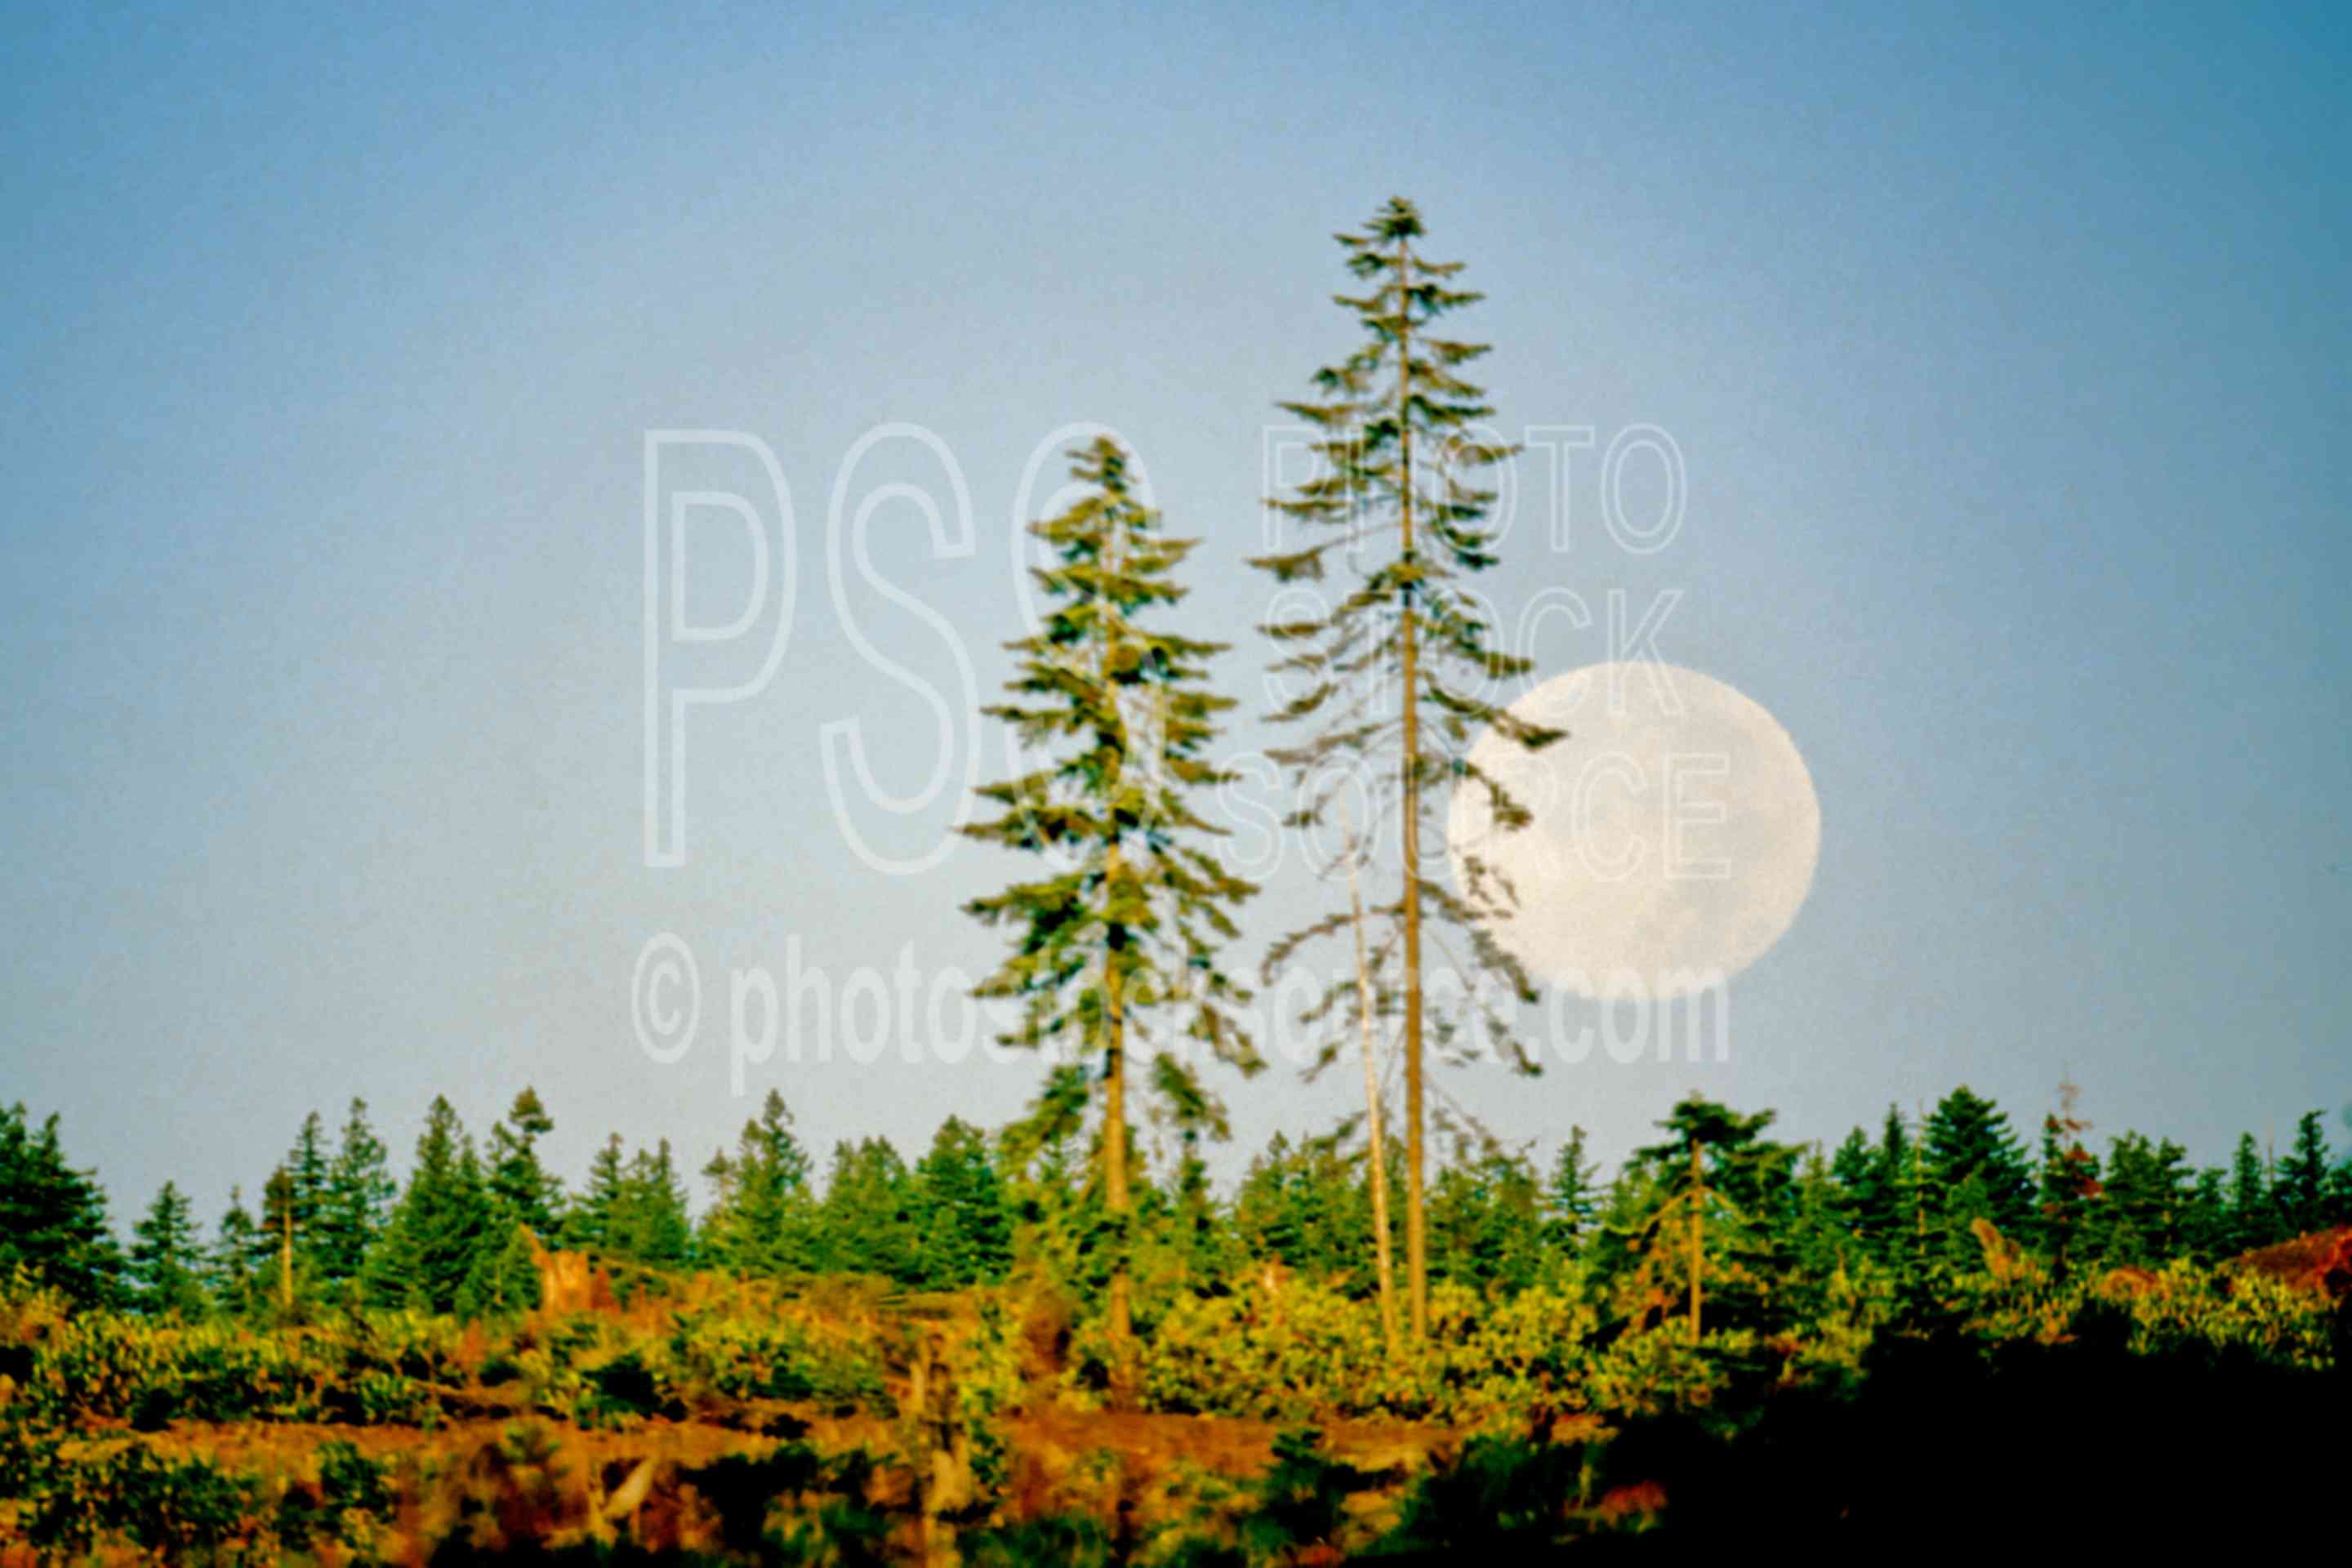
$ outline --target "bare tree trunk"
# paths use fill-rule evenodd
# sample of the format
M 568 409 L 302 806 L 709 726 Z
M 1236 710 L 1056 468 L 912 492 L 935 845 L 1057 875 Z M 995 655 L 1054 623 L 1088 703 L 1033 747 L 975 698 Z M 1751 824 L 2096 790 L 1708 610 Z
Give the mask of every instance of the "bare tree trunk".
M 1129 1205 L 1125 1107 L 1126 1072 L 1123 1046 L 1123 1020 L 1120 1016 L 1121 980 L 1114 964 L 1107 957 L 1105 988 L 1107 1020 L 1104 1156 L 1106 1207 L 1123 1223 Z M 1110 1304 L 1111 1331 L 1121 1364 L 1117 1375 L 1124 1380 L 1131 1325 L 1129 1286 L 1123 1231 L 1119 1250 L 1114 1260 Z M 1111 862 L 1115 871 L 1118 858 L 1114 849 Z
M 1701 1150 L 1694 1142 L 1691 1157 L 1692 1184 L 1689 1198 L 1691 1205 L 1689 1227 L 1689 1325 L 1691 1341 L 1696 1345 L 1701 1338 L 1701 1304 L 1703 1250 L 1702 1233 L 1705 1194 Z
M 1114 1404 L 1124 1407 L 1131 1392 L 1131 1313 L 1125 1225 L 1129 1205 L 1125 1104 L 1126 1084 L 1122 984 L 1116 946 L 1106 941 L 1104 990 L 1106 1059 L 1104 1152 L 1106 1207 L 1113 1216 L 1118 1237 L 1111 1280 L 1110 1327 L 1116 1364 L 1112 1370 Z M 1115 899 L 1123 863 L 1115 816 L 1106 858 L 1105 884 L 1108 895 Z M 1107 642 L 1102 647 L 1097 673 L 1107 689 L 1109 685 L 1109 651 Z M 1116 535 L 1108 551 L 1110 568 L 1118 569 Z
M 1922 1157 L 1927 1129 L 1924 1103 L 1917 1108 L 1918 1132 L 1912 1141 L 1912 1166 L 1918 1258 L 1920 1265 L 1924 1267 L 1927 1250 L 1927 1230 L 1925 1207 L 1925 1191 L 1922 1169 Z
M 1401 589 L 1402 710 L 1402 831 L 1404 1021 L 1407 1140 L 1407 1247 L 1412 1334 L 1417 1342 L 1426 1335 L 1427 1315 L 1423 1058 L 1423 1011 L 1418 776 L 1418 653 L 1412 583 Z M 1401 440 L 1401 554 L 1409 569 L 1414 558 L 1413 482 L 1410 411 L 1410 256 L 1402 238 L 1398 246 L 1400 300 L 1398 414 Z
M 292 1243 L 293 1225 L 290 1184 L 287 1200 L 281 1205 L 281 1268 L 280 1294 L 282 1310 L 290 1314 L 293 1303 L 293 1253 Z
M 1356 961 L 1360 1037 L 1368 1120 L 1370 1182 L 1380 1300 L 1386 1349 L 1392 1361 L 1399 1356 L 1400 1347 L 1394 1286 L 1385 1155 L 1384 1119 L 1375 1047 L 1374 994 L 1369 963 L 1359 874 L 1361 858 L 1349 826 L 1349 887 Z

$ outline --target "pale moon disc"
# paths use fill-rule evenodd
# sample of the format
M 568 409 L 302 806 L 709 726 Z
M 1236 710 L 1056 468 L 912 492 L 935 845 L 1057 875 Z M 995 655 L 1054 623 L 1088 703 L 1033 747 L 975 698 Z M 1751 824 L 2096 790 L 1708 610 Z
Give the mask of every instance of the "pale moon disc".
M 1466 760 L 1496 781 L 1533 819 L 1520 829 L 1498 827 L 1486 790 L 1473 777 L 1454 779 L 1446 842 L 1456 888 L 1474 900 L 1489 931 L 1536 976 L 1586 997 L 1660 999 L 1710 989 L 1757 961 L 1790 929 L 1811 886 L 1820 847 L 1820 808 L 1809 771 L 1790 736 L 1766 710 L 1727 684 L 1691 670 L 1646 660 L 1593 665 L 1549 679 L 1508 706 L 1514 717 L 1570 734 L 1536 752 L 1491 728 L 1474 742 Z

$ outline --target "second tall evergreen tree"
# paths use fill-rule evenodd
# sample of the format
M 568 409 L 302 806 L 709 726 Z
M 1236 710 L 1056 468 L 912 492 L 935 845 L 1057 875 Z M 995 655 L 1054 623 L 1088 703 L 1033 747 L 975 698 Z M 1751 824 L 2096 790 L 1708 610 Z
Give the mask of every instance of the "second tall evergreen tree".
M 1289 826 L 1320 827 L 1335 797 L 1363 784 L 1380 815 L 1394 810 L 1400 858 L 1397 896 L 1371 911 L 1390 928 L 1376 948 L 1380 984 L 1332 986 L 1307 1013 L 1360 1027 L 1361 993 L 1382 1018 L 1401 1023 L 1405 1081 L 1407 1268 L 1412 1332 L 1424 1333 L 1427 1315 L 1423 1081 L 1424 1037 L 1450 1038 L 1453 1020 L 1424 1021 L 1424 921 L 1429 916 L 1460 928 L 1468 946 L 1464 962 L 1506 982 L 1514 998 L 1537 999 L 1523 969 L 1486 933 L 1479 917 L 1509 907 L 1509 889 L 1471 862 L 1473 886 L 1458 895 L 1424 872 L 1423 821 L 1435 786 L 1447 780 L 1485 790 L 1497 827 L 1523 826 L 1527 811 L 1466 757 L 1475 732 L 1489 728 L 1532 749 L 1561 738 L 1559 732 L 1527 724 L 1485 697 L 1494 683 L 1526 674 L 1530 664 L 1499 646 L 1482 604 L 1460 581 L 1496 563 L 1496 536 L 1486 521 L 1496 494 L 1477 479 L 1513 452 L 1477 435 L 1493 411 L 1460 371 L 1487 347 L 1440 335 L 1438 320 L 1482 298 L 1453 285 L 1464 264 L 1431 260 L 1420 251 L 1423 225 L 1412 203 L 1393 198 L 1361 231 L 1337 236 L 1363 295 L 1335 297 L 1356 319 L 1364 338 L 1349 355 L 1315 374 L 1316 398 L 1280 405 L 1312 427 L 1323 471 L 1272 504 L 1310 538 L 1254 562 L 1283 584 L 1321 580 L 1334 559 L 1354 563 L 1359 579 L 1316 613 L 1285 616 L 1261 628 L 1287 653 L 1274 668 L 1301 684 L 1274 720 L 1319 724 L 1311 741 L 1274 755 L 1297 771 L 1301 795 Z M 1286 964 L 1301 945 L 1343 930 L 1344 916 L 1308 925 L 1268 953 L 1268 973 Z M 1507 1009 L 1479 1008 L 1488 1042 L 1532 1071 L 1513 1040 Z
M 1067 1044 L 1101 1061 L 1103 1193 L 1112 1254 L 1112 1334 L 1123 1343 L 1128 1331 L 1129 1054 L 1144 1044 L 1139 1025 L 1165 1009 L 1181 1016 L 1183 1032 L 1210 1054 L 1249 1071 L 1261 1061 L 1232 1012 L 1246 996 L 1217 963 L 1216 950 L 1234 933 L 1228 910 L 1255 890 L 1202 846 L 1220 830 L 1196 814 L 1190 798 L 1226 779 L 1208 756 L 1218 714 L 1234 704 L 1207 688 L 1205 663 L 1220 647 L 1144 626 L 1141 616 L 1178 605 L 1187 591 L 1171 579 L 1192 545 L 1160 534 L 1158 516 L 1136 496 L 1127 452 L 1105 437 L 1076 454 L 1073 473 L 1087 493 L 1064 513 L 1031 525 L 1054 559 L 1034 574 L 1050 601 L 1039 631 L 1009 646 L 1019 658 L 1010 702 L 987 710 L 1012 726 L 1026 752 L 1047 753 L 1042 764 L 982 792 L 1003 815 L 964 828 L 971 836 L 1045 859 L 1042 875 L 967 906 L 982 921 L 1009 929 L 1014 951 L 978 994 L 1019 1001 L 1022 1014 L 1006 1042 L 1029 1047 Z

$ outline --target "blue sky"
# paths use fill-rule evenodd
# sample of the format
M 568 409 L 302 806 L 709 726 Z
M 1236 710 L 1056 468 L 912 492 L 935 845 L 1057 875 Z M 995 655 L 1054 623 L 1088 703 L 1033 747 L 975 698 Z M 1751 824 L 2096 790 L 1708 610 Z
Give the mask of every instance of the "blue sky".
M 856 649 L 847 620 L 923 682 L 954 690 L 950 639 L 858 578 L 826 591 L 825 505 L 852 445 L 884 421 L 925 426 L 955 455 L 973 501 L 976 554 L 937 558 L 909 506 L 875 515 L 877 570 L 951 630 L 992 693 L 1020 625 L 1007 549 L 1023 465 L 1055 428 L 1096 420 L 1137 447 L 1173 531 L 1203 537 L 1190 623 L 1235 644 L 1220 673 L 1255 688 L 1261 428 L 1349 339 L 1331 234 L 1403 192 L 1490 299 L 1468 318 L 1503 426 L 1661 426 L 1685 456 L 1688 511 L 1671 549 L 1634 557 L 1600 529 L 1592 451 L 1572 473 L 1569 549 L 1528 521 L 1487 585 L 1508 619 L 1546 590 L 1681 595 L 1655 647 L 1763 702 L 1804 752 L 1822 803 L 1823 852 L 1811 900 L 1781 945 L 1735 983 L 1729 1063 L 1591 1061 L 1527 1084 L 1473 1068 L 1446 1082 L 1503 1135 L 1549 1147 L 1576 1121 L 1613 1158 L 1693 1086 L 1822 1138 L 1967 1080 L 2030 1125 L 2070 1071 L 2097 1127 L 2171 1133 L 2201 1160 L 2351 1097 L 2346 573 L 2347 23 L 2329 8 L 1952 7 L 1294 9 L 1261 4 L 1152 22 L 1129 10 L 584 9 L 492 20 L 466 8 L 8 11 L 0 108 L 5 678 L 0 688 L 0 1096 L 63 1113 L 69 1145 L 130 1208 L 173 1175 L 207 1205 L 259 1182 L 303 1114 L 363 1094 L 403 1150 L 437 1091 L 480 1131 L 525 1081 L 541 1088 L 572 1172 L 606 1131 L 673 1139 L 696 1164 L 778 1086 L 815 1142 L 877 1131 L 917 1148 L 948 1112 L 1000 1121 L 1036 1087 L 1033 1063 L 757 1065 L 737 1100 L 715 1024 L 679 1063 L 648 1061 L 630 1029 L 631 966 L 656 931 L 691 942 L 717 1012 L 730 966 L 810 964 L 987 968 L 999 946 L 956 909 L 1013 868 L 974 845 L 922 877 L 877 876 L 850 848 L 826 804 L 821 727 L 857 716 L 884 784 L 911 792 L 933 766 L 930 709 Z M 800 587 L 782 669 L 757 700 L 695 716 L 688 864 L 648 870 L 641 855 L 642 437 L 648 428 L 741 429 L 772 447 L 795 500 Z M 1229 1083 L 1242 1148 L 1347 1110 L 1349 1081 Z M 952 790 L 929 814 L 858 820 L 892 854 L 926 849 L 953 816 Z M 1238 958 L 1318 897 L 1296 865 L 1273 879 Z M 938 468 L 903 442 L 853 475 L 853 497 L 896 478 L 947 494 Z M 1608 652 L 1556 621 L 1534 653 L 1559 670 Z M 703 589 L 716 618 L 741 595 L 721 548 Z

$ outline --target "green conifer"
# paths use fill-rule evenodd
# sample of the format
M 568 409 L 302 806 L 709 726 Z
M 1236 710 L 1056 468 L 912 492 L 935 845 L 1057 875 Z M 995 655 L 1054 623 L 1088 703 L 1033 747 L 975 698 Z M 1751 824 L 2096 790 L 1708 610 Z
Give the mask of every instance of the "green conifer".
M 1932 1236 L 1941 1237 L 1948 1261 L 1972 1268 L 1982 1256 L 1970 1225 L 1979 1217 L 1990 1221 L 2005 1237 L 2020 1241 L 2030 1228 L 2034 1212 L 2034 1188 L 2023 1152 L 2003 1112 L 1963 1084 L 1944 1096 L 1926 1121 L 1921 1136 L 1924 1173 L 1929 1186 L 1924 1207 Z
M 952 1115 L 938 1130 L 930 1150 L 917 1167 L 915 1209 L 919 1239 L 919 1281 L 929 1289 L 950 1289 L 999 1280 L 1012 1263 L 1012 1216 L 1002 1184 L 983 1136 L 970 1124 Z
M 57 1115 L 52 1114 L 35 1131 L 21 1103 L 0 1109 L 0 1279 L 20 1267 L 33 1279 L 86 1305 L 106 1305 L 117 1299 L 121 1256 L 108 1221 L 105 1197 L 93 1174 L 69 1165 L 59 1143 Z
M 1187 591 L 1172 578 L 1195 542 L 1169 539 L 1137 494 L 1127 452 L 1105 437 L 1076 454 L 1072 473 L 1087 492 L 1066 511 L 1030 526 L 1053 560 L 1034 573 L 1049 601 L 1040 630 L 1010 645 L 1019 660 L 1009 688 L 1016 700 L 986 710 L 1011 726 L 1024 748 L 1048 753 L 1041 766 L 981 791 L 1003 815 L 962 829 L 975 838 L 1045 858 L 1045 874 L 968 904 L 973 916 L 1010 932 L 1013 951 L 977 994 L 1018 1001 L 1021 1016 L 1004 1041 L 1027 1047 L 1066 1044 L 1101 1063 L 1103 1205 L 1110 1229 L 1112 1335 L 1123 1344 L 1129 1328 L 1125 1255 L 1129 1245 L 1129 1055 L 1148 1047 L 1140 1023 L 1166 1010 L 1192 1042 L 1247 1073 L 1261 1063 L 1234 1012 L 1246 998 L 1215 957 L 1234 930 L 1228 910 L 1255 890 L 1225 869 L 1202 842 L 1223 833 L 1197 814 L 1191 797 L 1230 778 L 1208 759 L 1218 715 L 1234 704 L 1206 686 L 1206 663 L 1220 647 L 1143 626 L 1140 617 L 1179 604 Z
M 714 1263 L 748 1276 L 801 1272 L 814 1267 L 810 1161 L 792 1131 L 792 1116 L 779 1092 L 770 1089 L 759 1117 L 744 1123 L 735 1154 L 717 1153 L 703 1172 L 713 1186 L 714 1200 L 703 1221 L 703 1251 Z
M 241 1189 L 233 1187 L 229 1204 L 217 1226 L 215 1237 L 205 1261 L 205 1278 L 214 1300 L 222 1310 L 242 1315 L 254 1305 L 256 1257 L 260 1243 L 258 1230 L 252 1215 L 242 1202 Z
M 511 1238 L 494 1227 L 492 1206 L 475 1147 L 446 1099 L 436 1097 L 418 1142 L 411 1176 L 370 1265 L 371 1291 L 380 1300 L 436 1312 L 468 1310 L 479 1305 L 467 1289 L 486 1251 L 495 1257 Z
M 488 1142 L 488 1181 L 491 1193 L 500 1206 L 502 1222 L 520 1224 L 530 1229 L 545 1245 L 553 1243 L 562 1198 L 562 1183 L 542 1165 L 537 1152 L 538 1141 L 552 1131 L 555 1125 L 533 1089 L 527 1085 L 515 1098 L 505 1118 L 492 1126 Z
M 2230 1169 L 2228 1203 L 2231 1247 L 2240 1252 L 2256 1249 L 2278 1239 L 2276 1214 L 2270 1197 L 2270 1173 L 2252 1132 L 2242 1132 L 2235 1147 Z
M 2318 1230 L 2328 1225 L 2330 1173 L 2327 1144 L 2320 1110 L 2306 1111 L 2297 1121 L 2294 1141 L 2287 1154 L 2279 1161 L 2273 1197 L 2284 1233 L 2290 1236 Z
M 627 1171 L 621 1252 L 656 1268 L 672 1269 L 686 1268 L 693 1259 L 693 1231 L 688 1196 L 668 1141 L 661 1138 L 651 1151 L 640 1149 L 632 1156 Z
M 2061 1081 L 2059 1108 L 2044 1117 L 2037 1182 L 2038 1219 L 2042 1250 L 2051 1260 L 2053 1279 L 2063 1281 L 2069 1270 L 2090 1215 L 2091 1206 L 2101 1192 L 2098 1163 L 2081 1141 L 2089 1125 L 2077 1112 L 2077 1088 L 2070 1081 Z
M 338 1284 L 359 1280 L 385 1225 L 398 1188 L 390 1173 L 388 1152 L 370 1123 L 365 1100 L 355 1098 L 351 1101 L 335 1153 L 328 1167 L 313 1227 L 312 1249 L 322 1277 Z
M 1482 919 L 1511 906 L 1511 888 L 1474 855 L 1460 895 L 1425 872 L 1424 822 L 1441 784 L 1483 789 L 1496 826 L 1516 830 L 1528 816 L 1502 784 L 1466 760 L 1475 732 L 1490 728 L 1532 750 L 1559 739 L 1559 732 L 1524 723 L 1483 695 L 1493 683 L 1525 674 L 1530 664 L 1501 649 L 1482 604 L 1460 581 L 1497 563 L 1487 517 L 1496 493 L 1478 480 L 1515 449 L 1481 441 L 1475 431 L 1494 412 L 1460 372 L 1487 347 L 1439 335 L 1439 320 L 1483 297 L 1453 285 L 1464 264 L 1431 260 L 1420 250 L 1423 224 L 1412 203 L 1394 198 L 1360 231 L 1336 236 L 1364 293 L 1335 297 L 1364 333 L 1356 350 L 1315 374 L 1316 398 L 1280 405 L 1315 429 L 1323 471 L 1270 504 L 1314 532 L 1311 541 L 1255 560 L 1282 585 L 1322 580 L 1334 559 L 1355 563 L 1355 579 L 1332 605 L 1271 621 L 1261 629 L 1287 652 L 1273 668 L 1302 686 L 1272 717 L 1320 727 L 1308 742 L 1274 754 L 1296 772 L 1302 796 L 1287 825 L 1317 828 L 1341 794 L 1371 787 L 1375 821 L 1393 808 L 1400 833 L 1397 894 L 1369 911 L 1388 931 L 1374 943 L 1381 980 L 1362 988 L 1350 976 L 1322 991 L 1305 1017 L 1347 1024 L 1337 1038 L 1356 1037 L 1366 996 L 1381 1019 L 1401 1018 L 1405 1086 L 1407 1290 L 1413 1335 L 1426 1327 L 1424 1047 L 1431 1033 L 1441 1049 L 1465 1043 L 1455 1018 L 1424 1028 L 1424 917 L 1459 927 L 1474 973 L 1462 977 L 1474 1034 L 1528 1072 L 1537 1069 L 1514 1036 L 1511 1009 L 1469 982 L 1500 977 L 1518 1003 L 1537 998 L 1523 969 L 1492 940 Z M 1343 932 L 1349 920 L 1343 910 L 1296 931 L 1268 951 L 1265 974 L 1278 974 L 1304 947 Z
M 913 1184 L 902 1157 L 887 1139 L 869 1137 L 838 1142 L 819 1213 L 820 1266 L 831 1271 L 871 1274 L 906 1285 L 920 1279 L 920 1233 L 915 1215 Z
M 205 1297 L 200 1279 L 202 1259 L 188 1199 L 168 1180 L 135 1228 L 126 1272 L 132 1304 L 141 1311 L 154 1315 L 173 1314 L 193 1318 L 204 1311 Z
M 1598 1165 L 1586 1158 L 1586 1131 L 1581 1126 L 1574 1126 L 1557 1155 L 1545 1191 L 1545 1240 L 1555 1251 L 1572 1254 L 1580 1247 L 1595 1220 L 1600 1194 L 1595 1180 Z

